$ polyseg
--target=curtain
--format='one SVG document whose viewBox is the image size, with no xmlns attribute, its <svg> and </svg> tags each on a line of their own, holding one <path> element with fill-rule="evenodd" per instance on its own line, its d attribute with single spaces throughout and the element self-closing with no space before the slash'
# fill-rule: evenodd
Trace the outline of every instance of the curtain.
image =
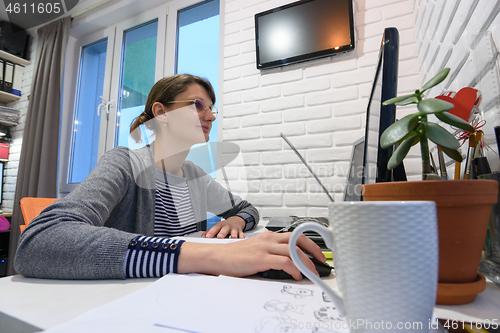
<svg viewBox="0 0 500 333">
<path fill-rule="evenodd" d="M 38 45 L 26 119 L 20 157 L 15 194 L 13 213 L 11 223 L 7 274 L 12 275 L 16 273 L 13 267 L 13 261 L 17 247 L 20 234 L 19 226 L 24 223 L 19 202 L 24 197 L 42 197 L 55 198 L 57 194 L 57 173 L 59 134 L 60 102 L 64 61 L 71 24 L 71 19 L 69 16 L 47 24 L 37 30 Z"/>
</svg>

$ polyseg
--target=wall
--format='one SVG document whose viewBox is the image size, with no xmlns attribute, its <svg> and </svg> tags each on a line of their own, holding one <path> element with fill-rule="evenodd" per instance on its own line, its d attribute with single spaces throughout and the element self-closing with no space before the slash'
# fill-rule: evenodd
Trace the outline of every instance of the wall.
<svg viewBox="0 0 500 333">
<path fill-rule="evenodd" d="M 493 129 L 494 126 L 500 125 L 500 91 L 494 87 L 498 87 L 498 51 L 496 51 L 497 59 L 496 69 L 485 71 L 485 65 L 491 58 L 487 45 L 492 41 L 500 46 L 500 2 L 488 0 L 469 0 L 453 1 L 431 0 L 415 0 L 415 11 L 420 74 L 420 80 L 423 84 L 445 66 L 452 69 L 447 79 L 441 84 L 430 91 L 428 96 L 435 96 L 445 91 L 458 91 L 465 86 L 473 87 L 481 91 L 482 97 L 480 109 L 487 124 L 481 129 L 485 131 L 486 138 L 491 144 L 491 148 L 486 154 L 493 170 L 500 170 L 500 166 Z M 477 73 L 481 73 L 478 81 L 476 77 Z"/>
<path fill-rule="evenodd" d="M 453 90 L 468 85 L 475 73 L 474 54 L 469 38 L 484 30 L 491 31 L 498 43 L 498 30 L 500 26 L 499 2 L 488 0 L 467 0 L 455 1 L 433 0 L 355 0 L 358 44 L 356 57 L 312 61 L 273 72 L 259 72 L 255 67 L 255 51 L 253 14 L 288 3 L 293 0 L 225 0 L 223 18 L 225 22 L 224 55 L 223 140 L 237 142 L 241 147 L 247 168 L 250 193 L 248 197 L 260 210 L 263 216 L 284 215 L 325 215 L 328 200 L 314 180 L 278 135 L 282 131 L 296 145 L 336 199 L 340 201 L 353 141 L 363 136 L 366 108 L 383 29 L 389 25 L 399 28 L 401 43 L 398 94 L 409 93 L 444 66 L 451 66 L 457 72 L 454 80 L 447 81 L 429 93 L 435 95 L 444 90 Z M 12 210 L 19 157 L 33 69 L 33 64 L 25 69 L 23 80 L 23 95 L 19 101 L 7 105 L 22 111 L 21 124 L 12 129 L 13 138 L 10 157 L 5 169 L 2 209 L 7 212 Z M 417 152 L 411 151 L 405 165 L 411 179 L 419 180 L 421 171 Z M 227 173 L 238 190 L 244 187 L 242 168 L 228 168 Z M 31 59 L 35 59 L 36 40 L 32 47 Z M 398 119 L 406 113 L 407 109 L 398 109 Z M 490 112 L 486 114 L 496 119 L 498 112 Z M 491 120 L 489 126 L 496 125 L 499 121 Z M 500 167 L 492 165 L 497 171 Z"/>
<path fill-rule="evenodd" d="M 341 201 L 353 142 L 364 136 L 365 114 L 376 66 L 381 39 L 385 27 L 396 26 L 400 34 L 400 59 L 398 93 L 411 93 L 419 83 L 417 52 L 414 26 L 413 1 L 383 0 L 359 0 L 355 2 L 357 29 L 357 54 L 312 61 L 275 70 L 259 71 L 255 66 L 254 14 L 288 3 L 293 1 L 225 0 L 224 89 L 223 102 L 224 106 L 223 135 L 224 141 L 236 142 L 241 148 L 246 168 L 228 167 L 226 171 L 233 184 L 231 190 L 244 188 L 245 168 L 249 192 L 247 199 L 259 208 L 263 217 L 290 215 L 315 216 L 326 216 L 329 199 L 297 157 L 280 137 L 280 132 L 286 135 L 299 150 L 337 201 Z M 420 165 L 410 161 L 406 169 L 411 176 L 420 177 Z"/>
<path fill-rule="evenodd" d="M 31 85 L 33 74 L 34 63 L 37 44 L 36 41 L 38 38 L 31 36 L 31 55 L 30 59 L 32 63 L 24 68 L 21 93 L 22 91 L 21 97 L 19 100 L 6 104 L 7 107 L 10 107 L 21 111 L 21 117 L 19 125 L 10 128 L 12 137 L 12 141 L 10 145 L 9 162 L 5 163 L 3 186 L 2 201 L 0 208 L 6 213 L 12 213 L 14 202 L 14 196 L 17 178 L 24 127 L 28 105 L 28 97 Z"/>
</svg>

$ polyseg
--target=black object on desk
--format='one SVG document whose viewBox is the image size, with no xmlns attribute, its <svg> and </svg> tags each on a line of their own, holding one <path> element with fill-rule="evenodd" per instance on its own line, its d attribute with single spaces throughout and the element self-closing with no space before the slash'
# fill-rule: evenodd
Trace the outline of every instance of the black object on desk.
<svg viewBox="0 0 500 333">
<path fill-rule="evenodd" d="M 471 165 L 471 172 L 470 179 L 477 179 L 479 176 L 492 173 L 491 172 L 491 171 L 488 161 L 486 157 L 482 156 L 483 157 L 477 157 L 472 160 Z"/>
<path fill-rule="evenodd" d="M 5 232 L 0 232 L 0 277 L 3 277 L 7 275 L 7 261 L 8 257 L 9 243 L 10 231 L 3 231 Z"/>
<path fill-rule="evenodd" d="M 499 155 L 500 155 L 500 126 L 496 126 L 494 127 L 495 137 L 497 142 L 497 146 Z"/>
<path fill-rule="evenodd" d="M 264 278 L 275 279 L 294 279 L 291 275 L 282 270 L 277 270 L 271 269 L 266 271 L 261 272 L 257 273 Z M 315 264 L 316 269 L 321 277 L 325 277 L 330 275 L 333 267 L 327 264 L 320 261 L 313 257 L 310 257 L 311 261 Z"/>
<path fill-rule="evenodd" d="M 313 222 L 322 225 L 326 228 L 330 227 L 329 226 L 329 222 L 327 218 L 323 217 L 308 217 L 289 216 L 285 217 L 275 217 L 271 219 L 265 228 L 272 231 L 279 233 L 287 232 L 291 232 L 299 225 L 303 223 L 309 222 Z M 322 237 L 317 233 L 312 231 L 308 231 L 304 233 L 306 237 L 310 238 L 312 240 L 323 250 L 327 250 L 327 248 Z"/>
<path fill-rule="evenodd" d="M 266 229 L 279 233 L 284 232 L 291 232 L 299 225 L 303 223 L 309 222 L 313 222 L 318 223 L 322 225 L 327 228 L 329 227 L 329 222 L 327 218 L 323 217 L 308 217 L 288 216 L 283 217 L 276 217 L 272 218 L 266 226 Z"/>
</svg>

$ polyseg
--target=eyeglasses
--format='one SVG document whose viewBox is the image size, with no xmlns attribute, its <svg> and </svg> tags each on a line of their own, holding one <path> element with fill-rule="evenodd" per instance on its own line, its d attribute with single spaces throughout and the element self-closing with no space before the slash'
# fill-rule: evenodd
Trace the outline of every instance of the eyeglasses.
<svg viewBox="0 0 500 333">
<path fill-rule="evenodd" d="M 210 106 L 209 106 L 202 100 L 194 99 L 196 100 L 171 101 L 167 103 L 190 103 L 194 104 L 198 113 L 203 113 L 205 114 L 207 110 L 210 110 L 212 114 L 217 118 L 218 110 L 214 105 Z"/>
</svg>

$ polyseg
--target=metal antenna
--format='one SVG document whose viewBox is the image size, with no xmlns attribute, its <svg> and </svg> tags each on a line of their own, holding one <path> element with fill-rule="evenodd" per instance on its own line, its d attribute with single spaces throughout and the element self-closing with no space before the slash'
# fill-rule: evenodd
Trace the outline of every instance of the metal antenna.
<svg viewBox="0 0 500 333">
<path fill-rule="evenodd" d="M 311 173 L 327 195 L 332 202 L 334 202 L 334 200 L 329 193 L 325 187 L 302 156 L 297 150 L 285 136 L 281 133 L 280 135 L 290 147 L 296 154 Z"/>
</svg>

